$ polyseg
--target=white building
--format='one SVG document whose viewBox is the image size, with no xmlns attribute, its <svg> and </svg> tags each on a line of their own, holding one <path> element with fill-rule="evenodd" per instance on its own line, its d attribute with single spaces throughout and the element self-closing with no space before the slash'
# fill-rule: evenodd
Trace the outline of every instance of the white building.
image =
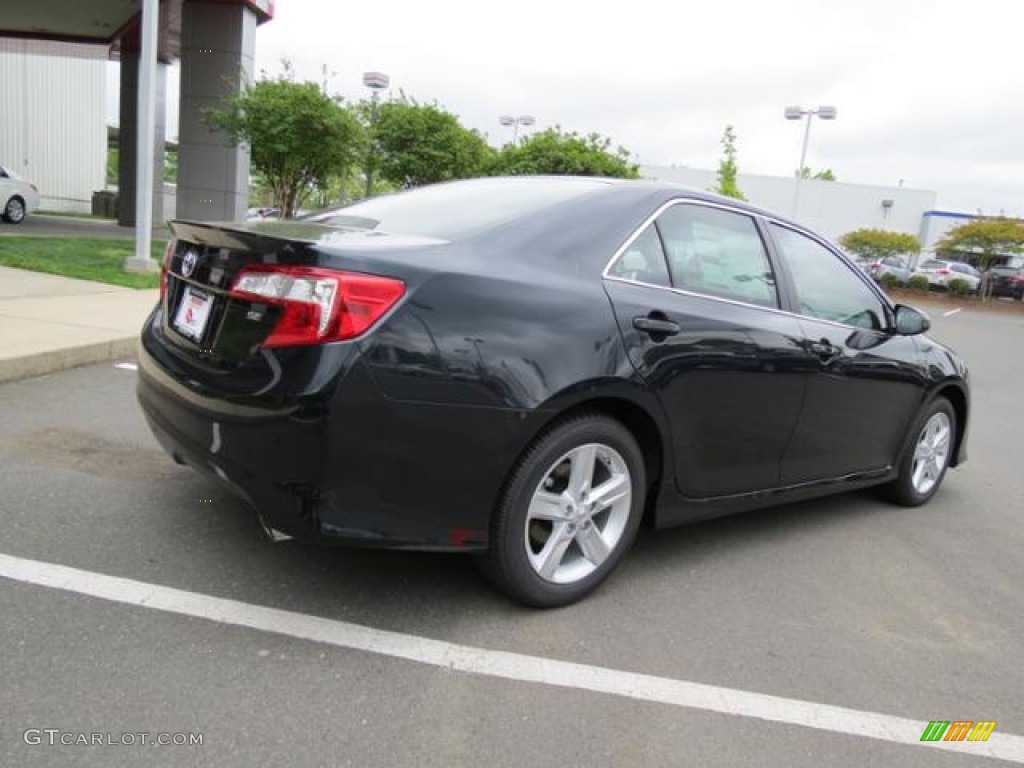
<svg viewBox="0 0 1024 768">
<path fill-rule="evenodd" d="M 0 162 L 36 185 L 40 189 L 42 209 L 54 210 L 89 211 L 92 192 L 104 189 L 106 176 L 105 70 L 108 53 L 107 46 L 75 43 L 57 43 L 33 40 L 0 38 Z"/>
<path fill-rule="evenodd" d="M 929 215 L 962 216 L 935 211 L 937 193 L 929 190 L 844 183 L 840 181 L 802 180 L 797 201 L 797 178 L 739 173 L 737 179 L 738 186 L 750 203 L 794 220 L 835 241 L 843 234 L 861 228 L 884 229 L 918 236 L 924 251 L 929 251 L 946 230 L 932 225 Z M 702 190 L 711 190 L 717 186 L 717 171 L 673 166 L 641 166 L 640 171 L 643 177 L 678 183 Z"/>
</svg>

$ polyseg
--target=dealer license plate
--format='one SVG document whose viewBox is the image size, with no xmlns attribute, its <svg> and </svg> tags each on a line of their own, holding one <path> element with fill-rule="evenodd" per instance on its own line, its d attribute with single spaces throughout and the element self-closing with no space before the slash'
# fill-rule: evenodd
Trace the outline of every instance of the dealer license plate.
<svg viewBox="0 0 1024 768">
<path fill-rule="evenodd" d="M 212 296 L 185 285 L 183 295 L 174 320 L 174 327 L 181 333 L 197 342 L 201 340 L 208 320 L 213 303 Z"/>
</svg>

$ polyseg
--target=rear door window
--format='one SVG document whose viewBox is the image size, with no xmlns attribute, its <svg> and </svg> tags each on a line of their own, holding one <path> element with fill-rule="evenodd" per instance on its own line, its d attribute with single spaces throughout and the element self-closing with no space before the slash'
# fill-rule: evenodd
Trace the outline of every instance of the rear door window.
<svg viewBox="0 0 1024 768">
<path fill-rule="evenodd" d="M 746 214 L 698 204 L 679 204 L 666 209 L 657 219 L 657 226 L 663 242 L 673 284 L 678 289 L 769 307 L 778 307 L 775 276 L 763 242 L 753 218 Z"/>
<path fill-rule="evenodd" d="M 662 245 L 654 225 L 650 224 L 635 238 L 630 243 L 608 271 L 608 276 L 659 286 L 670 287 L 671 283 Z"/>
</svg>

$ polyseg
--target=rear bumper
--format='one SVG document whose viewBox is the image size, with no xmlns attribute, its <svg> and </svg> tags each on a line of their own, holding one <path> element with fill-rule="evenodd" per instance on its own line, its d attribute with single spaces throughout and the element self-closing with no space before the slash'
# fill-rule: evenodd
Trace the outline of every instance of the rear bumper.
<svg viewBox="0 0 1024 768">
<path fill-rule="evenodd" d="M 383 396 L 355 351 L 332 387 L 308 398 L 219 398 L 195 390 L 180 372 L 171 373 L 160 361 L 163 350 L 146 329 L 139 352 L 138 401 L 153 433 L 167 454 L 220 482 L 255 509 L 266 527 L 305 541 L 388 548 L 432 550 L 478 550 L 486 547 L 490 513 L 523 429 L 531 426 L 519 411 L 399 402 Z"/>
<path fill-rule="evenodd" d="M 291 424 L 287 414 L 234 412 L 228 413 L 205 410 L 195 401 L 187 401 L 144 349 L 140 349 L 138 400 L 151 431 L 165 451 L 176 460 L 220 482 L 255 509 L 266 526 L 303 540 L 316 540 L 320 538 L 319 526 L 312 508 L 302 491 L 311 478 L 308 468 L 302 467 L 294 448 L 306 440 L 302 430 Z M 273 439 L 266 439 L 265 434 L 273 435 Z"/>
</svg>

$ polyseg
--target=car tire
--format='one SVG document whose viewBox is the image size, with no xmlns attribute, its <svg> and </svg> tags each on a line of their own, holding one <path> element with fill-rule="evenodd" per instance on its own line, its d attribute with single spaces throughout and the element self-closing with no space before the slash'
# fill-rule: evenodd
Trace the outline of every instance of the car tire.
<svg viewBox="0 0 1024 768">
<path fill-rule="evenodd" d="M 3 219 L 8 222 L 14 224 L 19 224 L 25 219 L 25 203 L 20 197 L 14 196 L 9 199 L 3 209 Z"/>
<path fill-rule="evenodd" d="M 634 437 L 621 423 L 593 412 L 568 419 L 547 430 L 527 450 L 508 477 L 491 522 L 488 550 L 477 561 L 493 583 L 513 599 L 534 607 L 549 608 L 571 604 L 594 590 L 611 572 L 633 544 L 642 516 L 646 489 L 644 456 Z"/>
<path fill-rule="evenodd" d="M 915 422 L 911 432 L 911 439 L 904 452 L 896 479 L 881 488 L 883 495 L 891 501 L 900 505 L 910 507 L 920 506 L 930 500 L 940 487 L 952 458 L 956 437 L 956 416 L 950 401 L 940 396 L 928 405 Z"/>
</svg>

